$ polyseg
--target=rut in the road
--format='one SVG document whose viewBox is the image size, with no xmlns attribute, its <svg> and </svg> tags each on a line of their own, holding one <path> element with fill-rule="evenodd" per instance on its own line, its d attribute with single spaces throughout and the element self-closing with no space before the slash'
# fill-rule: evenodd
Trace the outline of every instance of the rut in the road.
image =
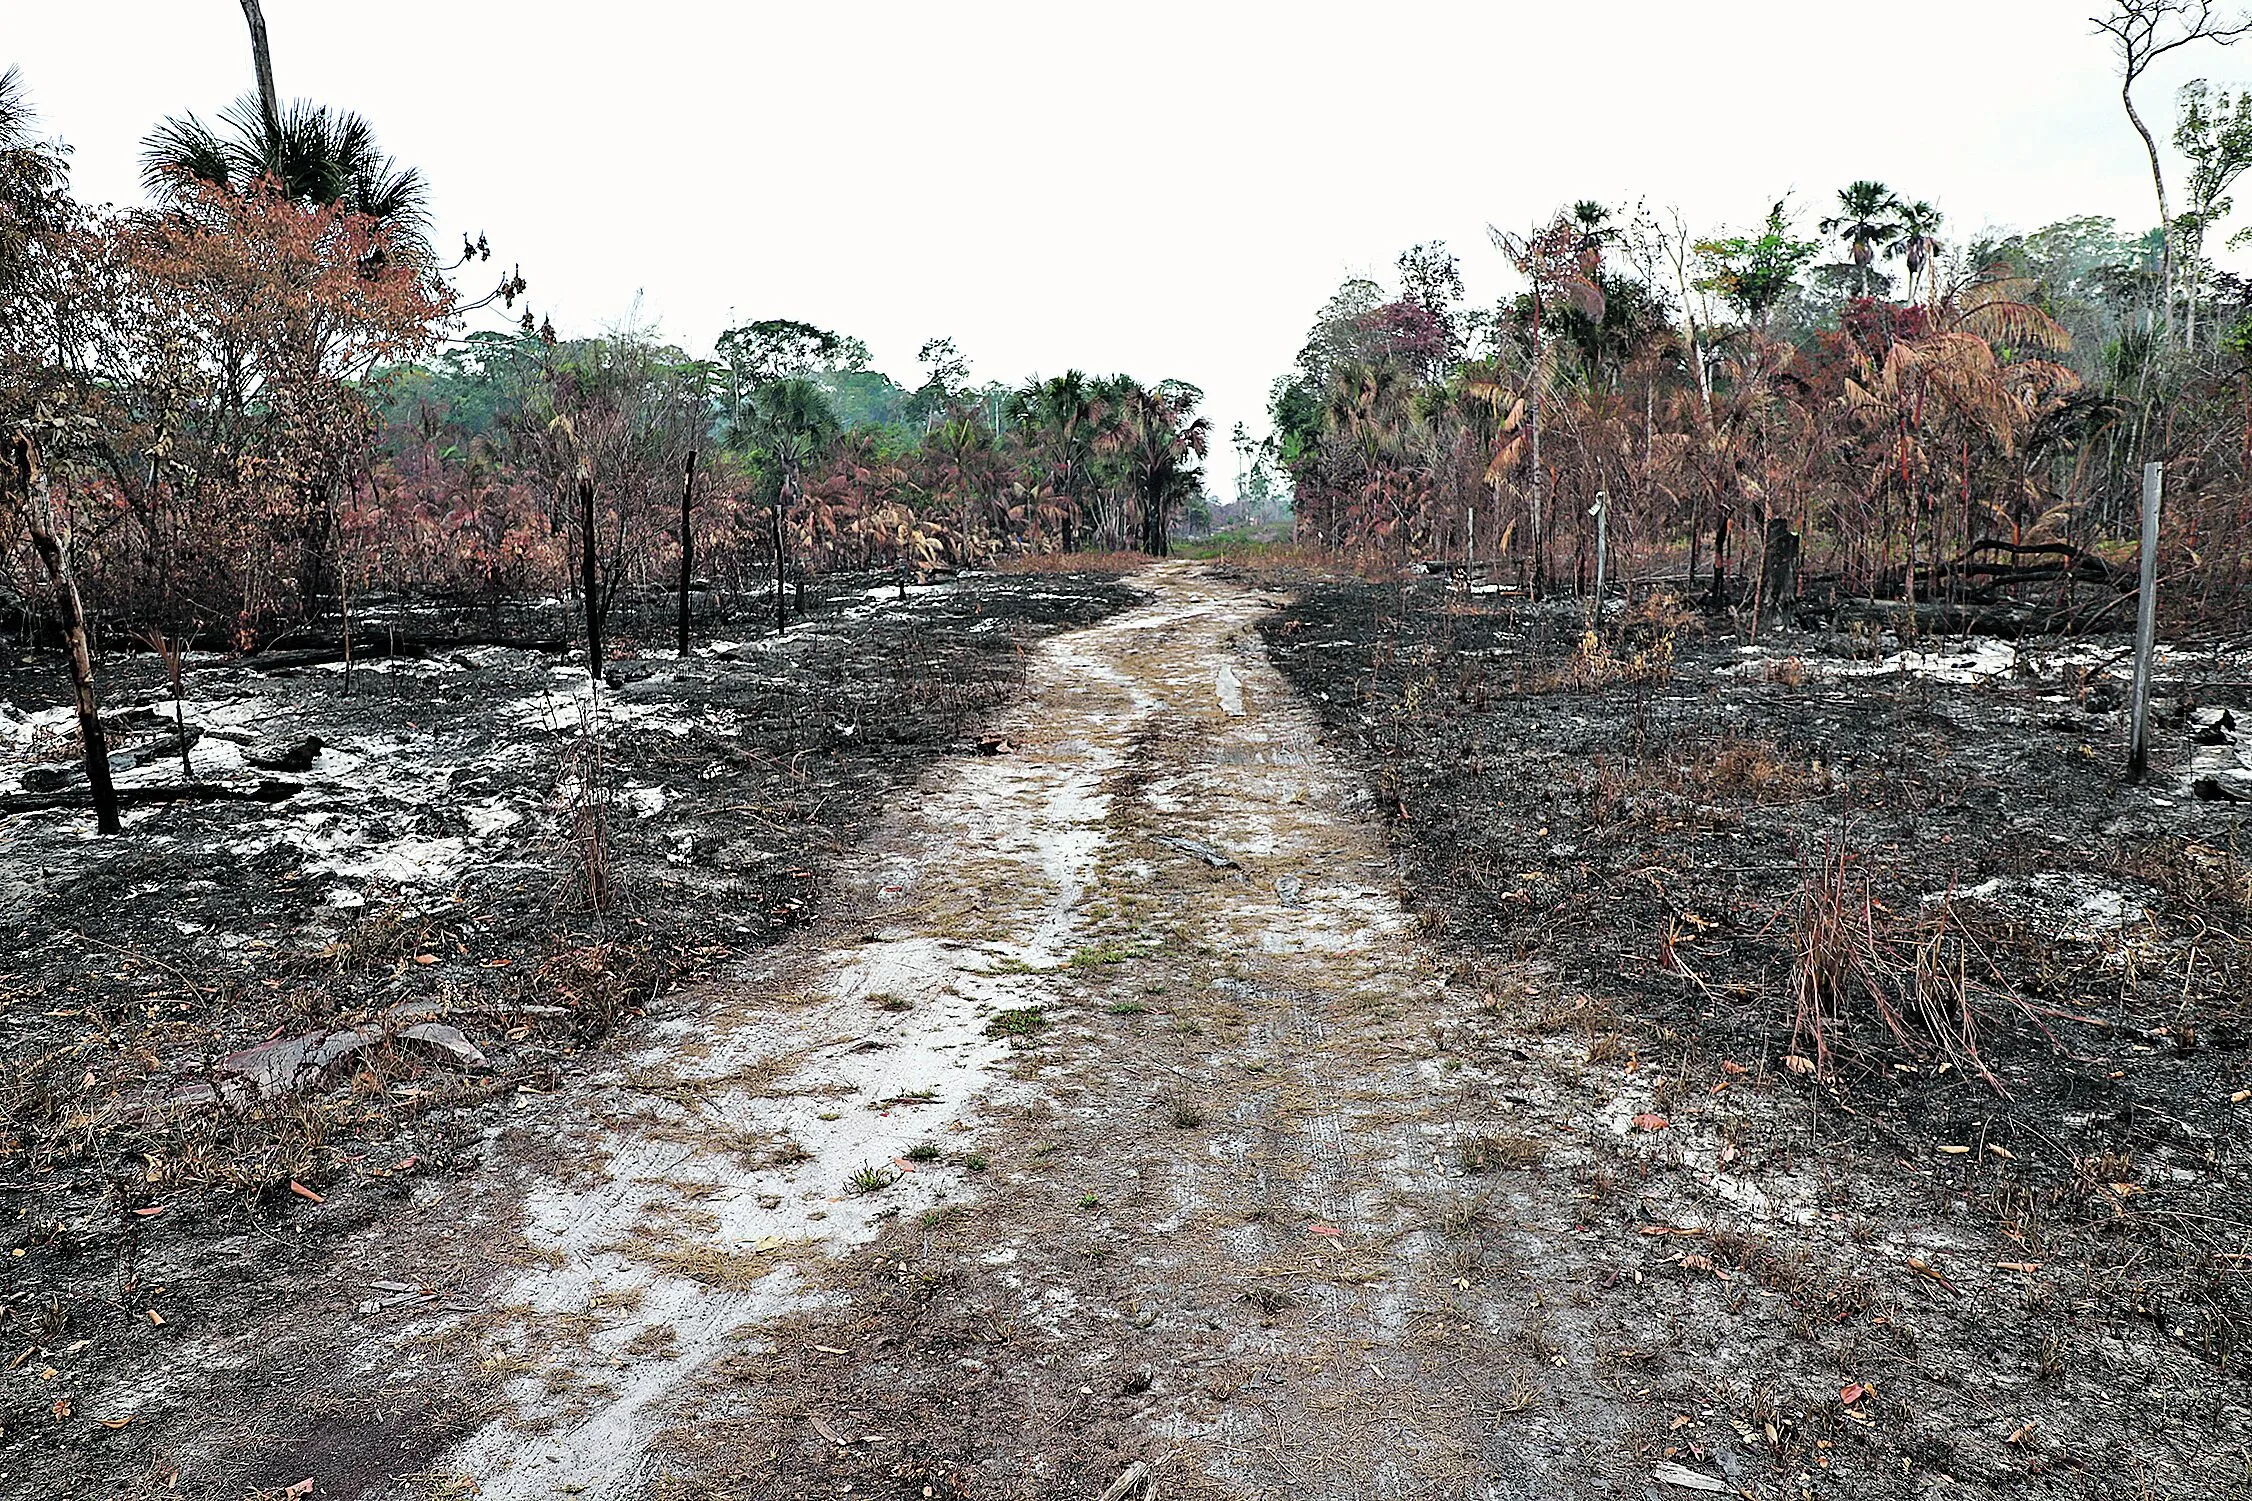
<svg viewBox="0 0 2252 1501">
<path fill-rule="evenodd" d="M 1466 1007 L 1421 942 L 1364 809 L 1249 631 L 1263 605 L 1244 589 L 1176 565 L 1146 574 L 1152 603 L 1039 648 L 1024 703 L 1000 727 L 1019 749 L 947 768 L 852 863 L 847 918 L 696 998 L 602 1095 L 599 1180 L 539 1194 L 527 1238 L 545 1264 L 521 1277 L 488 1359 L 532 1359 L 502 1416 L 442 1467 L 494 1495 L 825 1494 L 854 1481 L 937 1496 L 1090 1493 L 1138 1460 L 1173 1494 L 1337 1496 L 1572 1494 L 1624 1456 L 1592 1438 L 1607 1391 L 1552 1312 L 1573 1216 L 1569 1195 L 1533 1172 L 1465 1183 L 1460 1153 L 1513 1107 L 1433 1043 Z M 575 1329 L 582 1348 L 555 1360 L 555 1328 Z"/>
</svg>

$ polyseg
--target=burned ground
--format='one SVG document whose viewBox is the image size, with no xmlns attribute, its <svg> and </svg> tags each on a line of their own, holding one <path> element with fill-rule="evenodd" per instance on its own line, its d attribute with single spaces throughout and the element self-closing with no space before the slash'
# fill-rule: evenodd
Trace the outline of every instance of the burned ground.
<svg viewBox="0 0 2252 1501">
<path fill-rule="evenodd" d="M 678 657 L 629 645 L 601 696 L 599 765 L 580 727 L 589 700 L 583 668 L 539 651 L 472 645 L 359 663 L 347 696 L 340 663 L 193 658 L 183 708 L 196 777 L 226 786 L 285 779 L 301 789 L 283 801 L 190 803 L 130 810 L 124 838 L 99 842 L 84 811 L 0 814 L 0 1027 L 5 1029 L 0 1175 L 9 1196 L 8 1259 L 0 1264 L 0 1332 L 11 1358 L 0 1416 L 0 1493 L 58 1494 L 72 1473 L 115 1476 L 141 1456 L 160 1486 L 167 1429 L 212 1403 L 247 1413 L 302 1379 L 300 1410 L 208 1484 L 244 1484 L 292 1469 L 291 1451 L 375 1452 L 369 1482 L 446 1443 L 449 1421 L 432 1402 L 352 1393 L 348 1372 L 274 1370 L 258 1357 L 267 1314 L 334 1292 L 324 1273 L 340 1246 L 381 1236 L 387 1209 L 486 1160 L 495 1110 L 581 1073 L 610 1027 L 677 981 L 772 942 L 821 911 L 834 861 L 937 758 L 973 753 L 976 727 L 1016 690 L 1027 642 L 1113 611 L 1135 596 L 1113 578 L 972 576 L 899 599 L 878 581 L 831 581 L 781 641 L 758 622 L 700 625 L 699 636 L 747 635 Z M 66 677 L 50 654 L 11 652 L 0 667 L 0 726 L 7 779 L 71 756 Z M 108 1429 L 79 1393 L 160 1361 L 164 1342 L 240 1330 L 239 1392 L 146 1391 L 132 1423 Z M 101 665 L 113 749 L 129 757 L 174 727 L 162 665 L 145 654 Z M 256 1089 L 260 1044 L 361 1030 L 369 1043 L 269 1096 Z M 431 1248 L 418 1287 L 372 1294 L 376 1302 L 428 1304 L 466 1246 Z M 181 781 L 177 751 L 142 752 L 120 783 Z M 483 1067 L 402 1033 L 418 1021 L 458 1030 Z M 597 912 L 586 899 L 591 847 L 608 867 L 615 905 Z M 322 748 L 294 770 L 252 766 L 310 737 Z M 354 1488 L 331 1468 L 323 1494 Z"/>
<path fill-rule="evenodd" d="M 2243 652 L 2211 645 L 2165 663 L 2160 766 L 2145 788 L 2117 781 L 2116 646 L 1734 640 L 1654 601 L 1591 644 L 1569 613 L 1420 585 L 1312 584 L 1288 607 L 1190 564 L 1141 574 L 1134 606 L 1038 641 L 979 688 L 983 648 L 932 660 L 994 738 L 875 750 L 842 708 L 803 715 L 797 775 L 819 786 L 881 758 L 846 817 L 777 813 L 776 759 L 754 791 L 667 772 L 697 741 L 669 698 L 634 720 L 633 678 L 738 669 L 649 658 L 619 673 L 617 851 L 635 900 L 599 934 L 558 895 L 573 797 L 552 735 L 542 776 L 492 794 L 539 816 L 497 857 L 469 822 L 301 832 L 299 878 L 366 896 L 358 924 L 395 905 L 368 869 L 394 855 L 505 875 L 508 857 L 566 956 L 647 932 L 640 983 L 700 961 L 693 982 L 601 1003 L 547 947 L 486 951 L 487 905 L 392 950 L 339 1020 L 451 978 L 457 1021 L 494 1067 L 465 1073 L 430 1041 L 359 1052 L 317 1103 L 318 1143 L 263 1125 L 267 1180 L 106 1175 L 54 1155 L 14 1247 L 20 1343 L 1 1491 L 215 1496 L 312 1483 L 315 1496 L 1044 1498 L 1781 1496 L 1906 1497 L 2241 1493 L 2252 1424 L 2233 1391 L 2244 1339 L 2239 985 L 2250 892 L 2233 816 Z M 280 960 L 293 935 L 338 922 L 335 900 L 285 909 L 248 972 L 285 981 L 243 1025 L 305 1027 Z M 671 858 L 745 838 L 771 884 Z M 576 712 L 542 666 L 503 699 L 560 722 Z M 872 599 L 840 611 L 839 637 L 889 629 Z M 466 988 L 518 984 L 512 1012 Z"/>
<path fill-rule="evenodd" d="M 1891 642 L 1787 634 L 1758 643 L 1649 598 L 1594 642 L 1572 606 L 1534 607 L 1428 583 L 1316 586 L 1264 628 L 1273 657 L 1361 768 L 1433 939 L 1486 998 L 1462 1046 L 1492 1059 L 1562 1036 L 1634 1102 L 1544 1154 L 1549 1170 L 1579 1175 L 1591 1235 L 1667 1249 L 1665 1276 L 1679 1283 L 1646 1389 L 1690 1419 L 1666 1446 L 1698 1459 L 1734 1444 L 1730 1481 L 1820 1485 L 1826 1494 L 1925 1495 L 1937 1474 L 1986 1492 L 2026 1483 L 2069 1494 L 2183 1494 L 2198 1484 L 2243 1485 L 2252 1426 L 2235 1390 L 2252 1348 L 2252 1217 L 2243 1212 L 2252 875 L 2239 802 L 2252 788 L 2234 730 L 2252 694 L 2243 644 L 2179 649 L 2161 663 L 2154 774 L 2144 787 L 2124 783 L 2123 642 Z M 1603 1303 L 1649 1256 L 1603 1256 L 1581 1294 Z"/>
</svg>

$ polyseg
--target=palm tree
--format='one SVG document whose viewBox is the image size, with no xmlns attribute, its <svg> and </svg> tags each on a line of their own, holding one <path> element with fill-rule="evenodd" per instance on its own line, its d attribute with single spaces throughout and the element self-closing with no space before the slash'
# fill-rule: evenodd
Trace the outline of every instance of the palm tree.
<svg viewBox="0 0 2252 1501">
<path fill-rule="evenodd" d="M 400 167 L 377 146 L 371 125 L 360 115 L 298 100 L 283 109 L 276 90 L 267 29 L 260 0 L 241 0 L 252 46 L 255 89 L 221 112 L 217 130 L 192 113 L 164 119 L 143 140 L 143 183 L 155 198 L 182 207 L 196 183 L 240 194 L 269 181 L 290 198 L 371 216 L 406 231 L 401 239 L 418 241 L 427 221 L 428 186 L 416 169 Z"/>
<path fill-rule="evenodd" d="M 402 166 L 379 149 L 371 125 L 359 114 L 295 100 L 270 121 L 258 95 L 246 95 L 221 112 L 216 129 L 192 113 L 164 119 L 143 141 L 142 182 L 159 199 L 179 205 L 198 183 L 240 195 L 268 183 L 290 198 L 367 215 L 418 237 L 427 224 L 428 185 L 417 169 Z"/>
<path fill-rule="evenodd" d="M 32 129 L 33 114 L 17 68 L 0 71 L 0 289 L 23 259 L 26 245 L 38 224 L 49 218 L 61 169 L 58 155 L 35 147 Z"/>
<path fill-rule="evenodd" d="M 1144 550 L 1155 557 L 1167 555 L 1170 517 L 1176 508 L 1199 496 L 1202 476 L 1197 464 L 1208 452 L 1210 419 L 1192 415 L 1203 394 L 1195 386 L 1168 380 L 1147 388 L 1130 383 L 1124 398 L 1117 440 L 1125 458 L 1129 487 L 1141 506 Z"/>
<path fill-rule="evenodd" d="M 1929 270 L 1932 302 L 1938 301 L 1938 256 L 1942 248 L 1935 235 L 1944 218 L 1943 214 L 1927 201 L 1904 202 L 1895 200 L 1899 234 L 1885 249 L 1886 257 L 1904 259 L 1910 278 L 1910 294 L 1915 295 L 1921 277 Z"/>
<path fill-rule="evenodd" d="M 755 390 L 736 412 L 730 425 L 730 446 L 761 455 L 775 491 L 772 515 L 776 623 L 778 634 L 787 628 L 784 583 L 786 564 L 786 520 L 788 509 L 802 496 L 804 472 L 837 440 L 842 428 L 819 387 L 807 378 L 789 377 L 769 382 Z"/>
<path fill-rule="evenodd" d="M 1062 550 L 1073 551 L 1074 525 L 1097 435 L 1107 411 L 1100 385 L 1075 368 L 1049 380 L 1032 382 L 1014 394 L 1014 414 L 1047 461 L 1049 485 L 1062 502 Z"/>
<path fill-rule="evenodd" d="M 1839 214 L 1820 220 L 1821 233 L 1842 237 L 1855 270 L 1856 296 L 1869 297 L 1875 274 L 1870 267 L 1876 251 L 1898 239 L 1904 231 L 1898 217 L 1903 209 L 1898 197 L 1881 182 L 1859 179 L 1838 192 Z"/>
<path fill-rule="evenodd" d="M 2044 411 L 2079 385 L 2078 376 L 2051 358 L 2070 349 L 2070 334 L 2031 301 L 2037 287 L 2030 277 L 1986 280 L 1933 305 L 1930 329 L 1863 355 L 1861 372 L 1847 381 L 1845 405 L 1878 440 L 1867 484 L 1872 499 L 1900 495 L 1907 524 L 1906 592 L 1914 603 L 1921 524 L 1930 526 L 1927 568 L 1936 568 L 1941 549 L 1942 497 L 1959 493 L 1962 502 L 1961 543 L 1967 549 L 1976 539 L 1979 506 L 1992 507 L 1991 493 L 1971 473 L 1974 450 L 2012 461 Z M 2021 495 L 2031 482 L 2021 462 L 2014 477 Z"/>
</svg>

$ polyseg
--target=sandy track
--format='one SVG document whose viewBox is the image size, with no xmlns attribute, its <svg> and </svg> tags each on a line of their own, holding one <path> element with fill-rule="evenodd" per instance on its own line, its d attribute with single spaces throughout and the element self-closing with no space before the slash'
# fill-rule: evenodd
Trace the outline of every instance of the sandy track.
<svg viewBox="0 0 2252 1501">
<path fill-rule="evenodd" d="M 835 1364 L 856 1360 L 870 1283 L 853 1268 L 946 1264 L 1021 1335 L 1013 1381 L 1053 1391 L 1069 1421 L 1119 1420 L 1169 1493 L 1308 1497 L 1575 1494 L 1601 1470 L 1604 1389 L 1550 1329 L 1540 1290 L 1569 1266 L 1570 1196 L 1533 1172 L 1463 1190 L 1459 1147 L 1496 1105 L 1444 1052 L 1446 981 L 1399 906 L 1393 870 L 1351 789 L 1250 631 L 1264 604 L 1192 565 L 1145 573 L 1150 603 L 1037 648 L 1024 701 L 996 727 L 1016 748 L 937 772 L 845 868 L 847 918 L 692 996 L 589 1101 L 583 1165 L 533 1187 L 523 1232 L 532 1265 L 494 1296 L 480 1359 L 507 1379 L 495 1417 L 435 1468 L 486 1497 L 700 1493 L 724 1469 L 746 1494 L 765 1490 L 749 1430 L 724 1426 L 731 1410 L 802 1435 L 830 1461 L 874 1454 L 882 1413 L 821 1415 L 821 1393 L 791 1391 L 785 1367 L 736 1359 L 794 1343 Z M 1015 1454 L 1028 1494 L 1102 1489 L 1083 1456 Z M 970 1390 L 947 1420 L 975 1427 L 994 1361 L 962 1357 Z"/>
</svg>

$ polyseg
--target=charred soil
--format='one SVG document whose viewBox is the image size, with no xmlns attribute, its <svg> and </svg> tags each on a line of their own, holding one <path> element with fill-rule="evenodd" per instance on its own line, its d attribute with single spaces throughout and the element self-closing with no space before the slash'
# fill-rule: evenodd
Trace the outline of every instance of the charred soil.
<svg viewBox="0 0 2252 1501">
<path fill-rule="evenodd" d="M 1274 658 L 1361 770 L 1433 941 L 1486 1000 L 1461 1033 L 1469 1059 L 1508 1058 L 1562 1037 L 1612 1098 L 1563 1131 L 1545 1169 L 1577 1176 L 1590 1263 L 1574 1301 L 1644 1308 L 1625 1349 L 1647 1452 L 1724 1474 L 1753 1495 L 2240 1494 L 2252 1428 L 2236 1383 L 2252 1348 L 2252 1217 L 2244 1212 L 2252 872 L 2239 799 L 2252 795 L 2246 644 L 2185 645 L 2160 661 L 2154 772 L 2144 786 L 2124 782 L 2124 641 L 1923 641 L 1792 635 L 1758 641 L 1650 596 L 1593 636 L 1577 604 L 1535 605 L 1427 582 L 1316 585 L 1264 628 Z"/>
<path fill-rule="evenodd" d="M 178 717 L 162 664 L 150 655 L 111 657 L 100 668 L 119 782 L 295 787 L 281 800 L 191 802 L 131 809 L 123 838 L 97 840 L 84 810 L 0 813 L 0 1108 L 9 1254 L 1 1264 L 0 1494 L 59 1495 L 84 1487 L 233 1497 L 321 1472 L 321 1494 L 345 1494 L 413 1470 L 474 1422 L 477 1379 L 400 1382 L 340 1355 L 351 1319 L 449 1307 L 474 1318 L 494 1260 L 516 1254 L 479 1236 L 514 1200 L 510 1175 L 482 1173 L 507 1114 L 603 1065 L 606 1040 L 676 984 L 780 940 L 823 911 L 835 862 L 938 759 L 975 753 L 977 728 L 1018 690 L 1027 645 L 1135 599 L 1115 578 L 970 576 L 901 596 L 881 580 L 826 580 L 782 639 L 758 617 L 682 659 L 628 633 L 596 696 L 581 664 L 553 653 L 481 644 L 390 656 L 384 621 L 363 622 L 358 666 L 297 656 L 190 658 Z M 50 654 L 17 652 L 0 661 L 0 767 L 8 784 L 65 781 L 76 746 L 63 671 Z M 439 1222 L 391 1279 L 339 1273 L 408 1211 Z M 515 637 L 564 633 L 553 609 L 511 623 Z"/>
</svg>

